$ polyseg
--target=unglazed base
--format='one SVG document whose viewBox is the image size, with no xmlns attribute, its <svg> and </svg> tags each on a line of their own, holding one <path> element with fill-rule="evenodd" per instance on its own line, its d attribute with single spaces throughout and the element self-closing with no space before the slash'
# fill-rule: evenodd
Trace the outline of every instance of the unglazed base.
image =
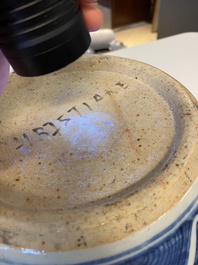
<svg viewBox="0 0 198 265">
<path fill-rule="evenodd" d="M 182 85 L 159 70 L 139 62 L 112 57 L 98 56 L 84 56 L 72 65 L 60 71 L 46 76 L 34 78 L 23 78 L 11 74 L 6 91 L 0 99 L 0 124 L 1 128 L 0 145 L 0 184 L 0 222 L 2 231 L 1 242 L 9 246 L 47 251 L 66 251 L 97 246 L 122 239 L 152 224 L 174 207 L 190 189 L 198 174 L 198 166 L 196 160 L 198 154 L 196 125 L 198 120 L 196 101 Z"/>
</svg>

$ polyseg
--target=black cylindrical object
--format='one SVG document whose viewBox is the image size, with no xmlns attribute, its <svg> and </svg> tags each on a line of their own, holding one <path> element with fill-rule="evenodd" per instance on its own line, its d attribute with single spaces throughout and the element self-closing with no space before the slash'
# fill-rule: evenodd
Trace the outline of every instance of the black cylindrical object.
<svg viewBox="0 0 198 265">
<path fill-rule="evenodd" d="M 72 62 L 81 56 L 87 49 L 90 43 L 90 37 L 83 18 L 78 1 L 76 0 L 1 0 L 0 7 L 0 48 L 10 63 L 16 73 L 23 76 L 36 76 L 52 72 L 61 68 Z"/>
</svg>

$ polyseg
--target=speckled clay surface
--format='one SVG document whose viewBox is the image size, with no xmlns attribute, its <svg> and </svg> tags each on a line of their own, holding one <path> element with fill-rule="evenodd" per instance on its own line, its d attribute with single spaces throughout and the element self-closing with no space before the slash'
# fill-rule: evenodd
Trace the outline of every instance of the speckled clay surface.
<svg viewBox="0 0 198 265">
<path fill-rule="evenodd" d="M 192 186 L 198 174 L 197 123 L 198 125 L 197 103 L 187 90 L 179 83 L 160 71 L 145 64 L 130 60 L 99 56 L 85 56 L 65 69 L 50 75 L 37 78 L 23 78 L 11 74 L 6 91 L 0 99 L 0 171 L 0 243 L 10 246 L 49 251 L 65 251 L 93 247 L 122 239 L 152 224 L 177 204 Z"/>
</svg>

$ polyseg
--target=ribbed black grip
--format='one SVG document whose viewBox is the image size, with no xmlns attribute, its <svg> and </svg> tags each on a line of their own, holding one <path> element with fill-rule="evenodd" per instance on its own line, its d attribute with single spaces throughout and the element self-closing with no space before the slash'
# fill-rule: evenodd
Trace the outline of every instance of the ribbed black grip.
<svg viewBox="0 0 198 265">
<path fill-rule="evenodd" d="M 0 7 L 0 47 L 15 71 L 17 73 L 24 76 L 35 76 L 45 74 L 60 69 L 80 57 L 86 50 L 89 46 L 90 42 L 90 37 L 82 16 L 78 1 L 74 0 L 5 0 L 1 0 Z"/>
</svg>

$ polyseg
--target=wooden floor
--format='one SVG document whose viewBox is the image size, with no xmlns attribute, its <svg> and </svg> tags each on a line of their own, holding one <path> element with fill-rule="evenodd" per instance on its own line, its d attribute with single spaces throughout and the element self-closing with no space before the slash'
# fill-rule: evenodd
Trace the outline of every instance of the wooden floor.
<svg viewBox="0 0 198 265">
<path fill-rule="evenodd" d="M 116 39 L 122 43 L 127 47 L 130 47 L 146 43 L 154 41 L 157 39 L 157 34 L 152 32 L 152 25 L 148 23 L 144 22 L 139 22 L 141 23 L 134 24 L 127 27 L 114 30 L 115 35 Z"/>
</svg>

